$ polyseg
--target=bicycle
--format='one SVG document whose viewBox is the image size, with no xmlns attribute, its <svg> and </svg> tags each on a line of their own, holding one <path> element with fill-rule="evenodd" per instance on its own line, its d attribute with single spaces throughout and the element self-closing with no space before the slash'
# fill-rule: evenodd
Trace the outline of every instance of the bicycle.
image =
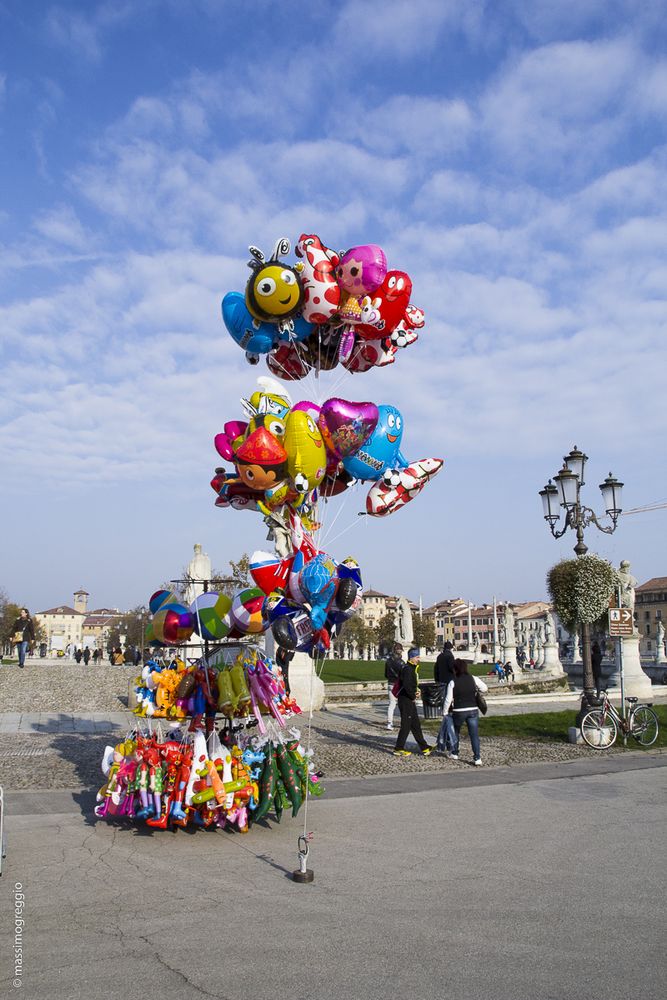
<svg viewBox="0 0 667 1000">
<path fill-rule="evenodd" d="M 583 741 L 592 749 L 607 749 L 613 745 L 620 729 L 624 736 L 632 736 L 642 747 L 649 747 L 656 742 L 658 735 L 658 718 L 648 704 L 638 704 L 638 697 L 626 697 L 625 701 L 630 705 L 629 715 L 624 719 L 610 701 L 605 691 L 602 705 L 589 711 L 582 719 L 580 728 Z"/>
</svg>

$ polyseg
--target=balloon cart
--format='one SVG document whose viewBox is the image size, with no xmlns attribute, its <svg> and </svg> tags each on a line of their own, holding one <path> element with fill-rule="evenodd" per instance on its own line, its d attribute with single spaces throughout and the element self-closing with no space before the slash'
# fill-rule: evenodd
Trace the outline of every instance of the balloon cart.
<svg viewBox="0 0 667 1000">
<path fill-rule="evenodd" d="M 334 390 L 347 378 L 395 363 L 402 351 L 415 344 L 425 323 L 424 312 L 411 302 L 412 282 L 407 272 L 389 269 L 384 251 L 376 244 L 357 245 L 340 254 L 315 235 L 301 234 L 294 247 L 295 260 L 290 262 L 291 241 L 280 237 L 269 255 L 252 245 L 244 291 L 228 291 L 221 303 L 223 324 L 252 367 L 265 358 L 267 371 L 213 437 L 219 463 L 210 482 L 217 506 L 229 517 L 247 511 L 265 522 L 274 550 L 256 550 L 249 559 L 252 584 L 228 593 L 206 590 L 187 606 L 177 591 L 160 590 L 151 597 L 147 642 L 176 649 L 197 633 L 205 652 L 191 668 L 176 656 L 166 669 L 153 661 L 145 664 L 137 693 L 137 727 L 116 747 L 107 747 L 103 764 L 108 781 L 99 794 L 98 815 L 138 821 L 160 829 L 170 825 L 231 826 L 243 831 L 272 811 L 277 818 L 290 806 L 294 816 L 304 804 L 304 827 L 298 841 L 298 883 L 313 880 L 308 864 L 310 837 L 306 827 L 308 799 L 323 792 L 311 750 L 312 682 L 306 740 L 292 724 L 300 712 L 282 676 L 295 652 L 309 654 L 320 668 L 345 622 L 361 608 L 362 570 L 354 556 L 334 557 L 330 544 L 353 526 L 394 515 L 418 496 L 444 466 L 441 458 L 406 459 L 401 448 L 406 422 L 395 404 L 360 401 L 322 392 L 321 375 L 336 370 Z M 224 662 L 224 645 L 235 640 L 246 643 L 231 663 Z M 269 630 L 276 647 L 275 661 L 260 648 L 261 635 Z M 294 401 L 287 385 L 303 382 L 306 398 Z M 352 510 L 348 500 L 367 489 L 361 512 Z M 346 505 L 350 522 L 331 534 Z M 332 501 L 341 504 L 334 518 L 329 518 Z M 216 714 L 224 719 L 223 729 L 215 731 Z"/>
</svg>

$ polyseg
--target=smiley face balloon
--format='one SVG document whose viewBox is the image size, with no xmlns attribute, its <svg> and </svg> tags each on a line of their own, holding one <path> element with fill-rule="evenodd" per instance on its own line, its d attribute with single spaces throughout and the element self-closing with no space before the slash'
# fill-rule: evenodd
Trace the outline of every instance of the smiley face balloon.
<svg viewBox="0 0 667 1000">
<path fill-rule="evenodd" d="M 304 411 L 294 409 L 288 414 L 285 424 L 284 448 L 287 454 L 287 468 L 289 480 L 294 490 L 299 494 L 305 494 L 319 486 L 325 476 L 327 463 L 327 453 L 321 433 L 312 417 Z"/>
<path fill-rule="evenodd" d="M 288 240 L 282 239 L 277 242 L 271 258 L 267 261 L 257 247 L 250 247 L 250 252 L 253 258 L 249 263 L 252 273 L 246 286 L 245 301 L 248 310 L 256 320 L 281 322 L 291 319 L 300 309 L 303 302 L 304 292 L 298 273 L 295 268 L 278 259 L 289 252 L 290 244 Z"/>
<path fill-rule="evenodd" d="M 395 406 L 383 404 L 378 406 L 378 421 L 375 429 L 353 456 L 344 459 L 343 466 L 349 474 L 360 480 L 375 481 L 381 478 L 386 471 L 407 467 L 408 463 L 400 450 L 403 428 L 403 416 Z"/>
</svg>

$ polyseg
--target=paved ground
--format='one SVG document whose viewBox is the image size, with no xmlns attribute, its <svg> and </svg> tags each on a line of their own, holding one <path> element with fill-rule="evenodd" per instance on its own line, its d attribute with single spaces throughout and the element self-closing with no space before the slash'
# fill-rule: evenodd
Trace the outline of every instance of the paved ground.
<svg viewBox="0 0 667 1000">
<path fill-rule="evenodd" d="M 473 768 L 467 743 L 457 764 L 441 757 L 396 759 L 389 752 L 396 734 L 386 732 L 383 704 L 338 706 L 314 716 L 312 736 L 319 764 L 326 773 L 326 797 L 309 803 L 296 820 L 258 824 L 247 836 L 223 832 L 158 832 L 96 820 L 92 811 L 103 745 L 118 739 L 136 720 L 122 708 L 130 670 L 57 664 L 54 670 L 0 671 L 0 781 L 5 787 L 8 846 L 0 888 L 0 983 L 10 990 L 17 977 L 12 966 L 14 886 L 19 882 L 25 895 L 24 966 L 18 989 L 39 1000 L 142 998 L 165 994 L 184 1000 L 205 996 L 237 1000 L 386 998 L 404 994 L 418 1000 L 446 994 L 495 1000 L 573 1000 L 662 991 L 665 912 L 664 893 L 667 753 L 595 753 L 582 747 L 482 738 L 484 769 Z M 311 886 L 297 886 L 287 877 L 297 863 L 297 836 L 305 830 L 314 832 L 310 862 L 317 876 Z M 491 705 L 491 714 L 561 707 L 557 701 L 531 699 Z"/>
<path fill-rule="evenodd" d="M 296 836 L 304 828 L 299 821 L 286 821 L 270 830 L 258 827 L 245 837 L 224 832 L 156 834 L 96 822 L 74 802 L 57 805 L 64 793 L 13 793 L 10 803 L 9 844 L 0 898 L 1 983 L 9 990 L 15 974 L 7 960 L 13 937 L 12 887 L 19 881 L 25 894 L 23 990 L 37 1000 L 117 999 L 167 995 L 184 1000 L 205 996 L 238 1000 L 385 998 L 404 995 L 419 1000 L 445 995 L 496 1000 L 584 1000 L 629 995 L 660 996 L 664 986 L 666 757 L 643 755 L 607 756 L 561 765 L 561 776 L 552 775 L 553 764 L 332 782 L 329 797 L 310 804 L 305 828 L 314 832 L 310 863 L 316 874 L 313 885 L 297 886 L 286 877 L 296 863 Z M 607 774 L 581 773 L 603 761 Z"/>
</svg>

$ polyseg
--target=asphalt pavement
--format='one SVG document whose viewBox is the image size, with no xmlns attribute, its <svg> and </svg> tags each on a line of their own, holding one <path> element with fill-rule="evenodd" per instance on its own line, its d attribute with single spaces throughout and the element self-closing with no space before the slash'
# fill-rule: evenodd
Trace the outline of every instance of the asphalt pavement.
<svg viewBox="0 0 667 1000">
<path fill-rule="evenodd" d="M 8 850 L 0 886 L 2 985 L 12 990 L 13 888 L 19 882 L 25 895 L 21 987 L 27 996 L 45 1000 L 152 997 L 316 1000 L 377 1000 L 403 995 L 420 1000 L 445 995 L 504 1000 L 574 1000 L 640 994 L 659 996 L 664 987 L 666 754 L 603 755 L 564 763 L 331 781 L 326 798 L 310 802 L 307 816 L 255 828 L 246 836 L 221 831 L 161 833 L 108 824 L 91 818 L 86 793 L 12 792 L 8 800 Z M 297 837 L 304 829 L 313 833 L 309 863 L 316 876 L 312 885 L 296 885 L 288 875 L 297 865 Z"/>
</svg>

